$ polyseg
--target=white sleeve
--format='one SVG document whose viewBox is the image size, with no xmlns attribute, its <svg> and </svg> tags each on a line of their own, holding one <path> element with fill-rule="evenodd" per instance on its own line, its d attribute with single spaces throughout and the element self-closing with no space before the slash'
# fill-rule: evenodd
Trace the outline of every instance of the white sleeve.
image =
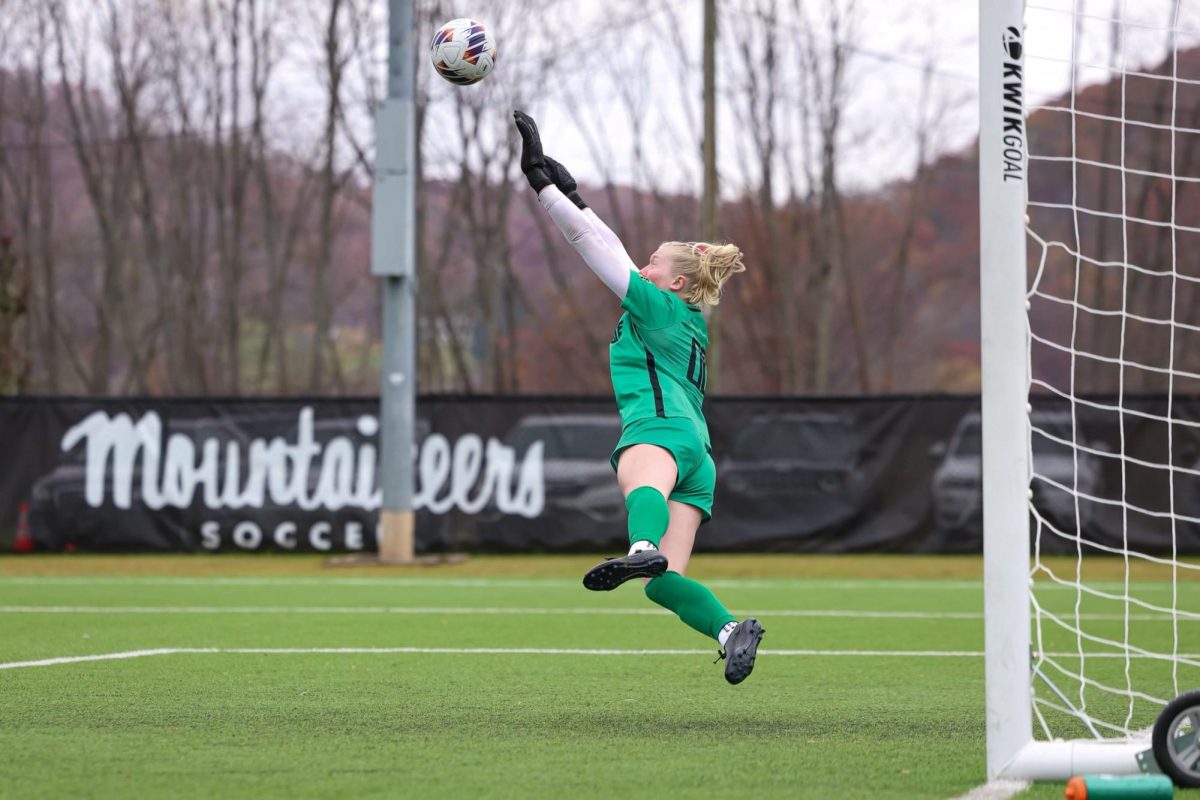
<svg viewBox="0 0 1200 800">
<path fill-rule="evenodd" d="M 616 235 L 590 207 L 583 209 L 583 213 L 588 219 L 604 241 L 614 253 L 626 261 L 630 269 L 636 272 L 638 268 L 626 251 L 621 241 Z"/>
<path fill-rule="evenodd" d="M 620 257 L 605 243 L 599 232 L 584 214 L 554 186 L 550 185 L 541 190 L 538 197 L 539 202 L 547 211 L 567 240 L 582 257 L 589 267 L 611 291 L 623 300 L 628 290 L 631 274 L 627 256 Z"/>
</svg>

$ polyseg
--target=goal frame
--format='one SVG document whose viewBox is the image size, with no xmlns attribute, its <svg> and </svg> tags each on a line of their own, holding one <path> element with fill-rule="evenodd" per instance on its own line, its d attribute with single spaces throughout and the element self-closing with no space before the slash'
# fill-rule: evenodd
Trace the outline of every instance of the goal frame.
<svg viewBox="0 0 1200 800">
<path fill-rule="evenodd" d="M 979 140 L 982 463 L 987 770 L 989 779 L 1063 780 L 1080 773 L 1132 774 L 1141 771 L 1136 757 L 1150 745 L 1142 740 L 1070 740 L 1036 741 L 1033 736 L 1033 672 L 1031 662 L 1031 598 L 1029 505 L 1031 476 L 1029 453 L 1029 332 L 1027 314 L 1026 217 L 1028 154 L 1026 145 L 1024 0 L 979 0 L 980 126 Z"/>
</svg>

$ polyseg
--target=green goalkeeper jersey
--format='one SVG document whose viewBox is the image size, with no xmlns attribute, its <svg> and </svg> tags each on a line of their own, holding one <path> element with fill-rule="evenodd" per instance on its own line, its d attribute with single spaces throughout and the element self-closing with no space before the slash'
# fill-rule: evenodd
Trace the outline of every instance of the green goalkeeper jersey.
<svg viewBox="0 0 1200 800">
<path fill-rule="evenodd" d="M 673 293 L 660 289 L 634 273 L 622 305 L 625 312 L 618 322 L 610 347 L 610 374 L 616 400 L 624 427 L 636 420 L 657 417 L 681 417 L 691 421 L 706 450 L 711 450 L 707 425 L 702 408 L 707 374 L 705 356 L 708 339 L 707 324 L 699 307 L 686 303 Z"/>
</svg>

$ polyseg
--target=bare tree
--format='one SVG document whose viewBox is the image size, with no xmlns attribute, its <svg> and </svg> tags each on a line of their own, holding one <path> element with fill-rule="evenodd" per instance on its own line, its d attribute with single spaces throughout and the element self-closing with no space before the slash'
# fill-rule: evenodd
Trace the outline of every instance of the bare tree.
<svg viewBox="0 0 1200 800">
<path fill-rule="evenodd" d="M 209 86 L 214 75 L 210 54 L 216 45 L 212 38 L 195 37 L 194 31 L 212 27 L 204 22 L 206 8 L 163 4 L 161 91 L 172 109 L 165 133 L 157 137 L 153 170 L 143 161 L 138 173 L 149 265 L 160 293 L 155 304 L 160 315 L 167 384 L 171 391 L 188 394 L 205 393 L 216 388 L 214 374 L 217 370 L 210 355 L 211 334 L 208 270 L 211 260 L 212 198 L 216 192 L 208 134 L 220 94 Z"/>
<path fill-rule="evenodd" d="M 331 332 L 332 310 L 329 293 L 329 273 L 331 267 L 337 193 L 343 178 L 339 176 L 337 166 L 338 99 L 347 63 L 347 55 L 342 46 L 339 34 L 339 24 L 345 0 L 331 0 L 328 5 L 323 43 L 323 67 L 327 93 L 322 134 L 322 155 L 318 193 L 317 249 L 313 260 L 312 289 L 313 317 L 308 388 L 315 392 L 326 390 L 326 361 Z"/>
<path fill-rule="evenodd" d="M 913 135 L 915 150 L 915 170 L 906 188 L 907 195 L 903 225 L 889 269 L 892 279 L 887 296 L 882 346 L 884 359 L 880 389 L 888 393 L 898 390 L 895 374 L 896 356 L 900 349 L 903 318 L 902 313 L 909 305 L 904 301 L 909 280 L 915 234 L 919 220 L 927 204 L 926 194 L 932 173 L 930 161 L 936 149 L 935 138 L 947 115 L 948 101 L 946 95 L 939 101 L 933 92 L 934 58 L 931 53 L 925 61 L 921 76 L 921 83 L 913 127 Z"/>
<path fill-rule="evenodd" d="M 855 0 L 830 4 L 826 9 L 825 31 L 829 41 L 824 59 L 812 25 L 802 25 L 806 31 L 807 75 L 812 84 L 812 98 L 815 102 L 819 159 L 819 217 L 813 239 L 818 268 L 816 275 L 816 315 L 815 348 L 811 386 L 815 391 L 823 393 L 830 390 L 835 282 L 840 276 L 845 284 L 858 364 L 860 390 L 870 392 L 869 366 L 866 354 L 860 302 L 851 271 L 845 257 L 845 234 L 841 192 L 838 180 L 843 114 L 847 99 L 846 74 L 851 51 L 846 45 L 855 28 Z M 799 9 L 802 0 L 794 0 Z"/>
<path fill-rule="evenodd" d="M 791 263 L 792 243 L 784 240 L 778 214 L 776 177 L 780 155 L 778 136 L 779 98 L 776 88 L 783 80 L 778 63 L 780 16 L 776 0 L 757 0 L 753 13 L 735 19 L 738 23 L 730 26 L 733 47 L 736 52 L 739 79 L 732 88 L 730 103 L 739 119 L 738 130 L 746 134 L 748 141 L 739 139 L 735 144 L 743 153 L 740 163 L 745 165 L 747 227 L 757 233 L 756 267 L 762 270 L 768 290 L 771 327 L 776 333 L 769 346 L 751 348 L 759 357 L 761 373 L 771 376 L 780 391 L 794 392 L 799 389 L 798 349 L 789 333 L 797 330 L 798 318 L 795 294 L 796 265 Z"/>
<path fill-rule="evenodd" d="M 139 17 L 129 37 L 114 6 L 111 17 L 108 38 L 112 55 L 112 86 L 118 104 L 122 144 L 127 147 L 129 164 L 133 173 L 132 214 L 136 222 L 129 230 L 140 234 L 141 251 L 137 256 L 150 270 L 131 269 L 126 279 L 129 289 L 127 296 L 141 298 L 143 291 L 141 275 L 148 272 L 153 287 L 151 295 L 155 302 L 145 304 L 145 315 L 130 312 L 119 316 L 127 322 L 122 346 L 130 363 L 125 385 L 135 387 L 141 393 L 149 393 L 151 367 L 159 344 L 164 337 L 162 309 L 171 307 L 170 280 L 171 266 L 165 252 L 157 218 L 159 195 L 154 174 L 159 171 L 155 162 L 152 122 L 146 118 L 143 108 L 157 63 L 154 50 L 141 48 L 127 42 L 147 32 L 139 26 L 158 22 L 154 17 Z M 167 375 L 177 375 L 182 368 L 171 347 L 166 346 Z"/>
<path fill-rule="evenodd" d="M 52 391 L 211 393 L 375 391 L 380 319 L 349 316 L 372 304 L 362 252 L 373 148 L 369 122 L 385 78 L 381 0 L 109 0 L 69 7 L 63 0 L 8 0 L 19 16 L 0 15 L 0 41 L 18 44 L 3 59 L 24 69 L 0 73 L 0 127 L 25 148 L 0 153 L 0 216 L 31 279 L 26 340 L 34 351 L 31 386 Z M 423 389 L 506 392 L 602 386 L 606 330 L 593 324 L 592 281 L 527 195 L 517 168 L 518 146 L 507 111 L 520 106 L 542 119 L 549 153 L 574 124 L 593 164 L 569 164 L 584 181 L 583 192 L 638 258 L 667 238 L 700 239 L 697 190 L 702 179 L 699 32 L 685 5 L 667 0 L 609 3 L 582 60 L 556 69 L 556 44 L 526 23 L 533 11 L 548 26 L 593 8 L 562 2 L 483 0 L 479 13 L 498 35 L 503 73 L 471 88 L 448 86 L 426 67 L 418 70 L 418 171 L 419 372 Z M 751 266 L 711 322 L 712 348 L 725 347 L 724 373 L 739 392 L 894 388 L 902 380 L 895 343 L 908 324 L 899 304 L 879 304 L 879 295 L 917 282 L 920 215 L 933 145 L 918 132 L 919 165 L 913 185 L 895 189 L 904 204 L 880 218 L 900 233 L 894 250 L 846 233 L 869 207 L 842 186 L 854 125 L 844 121 L 855 88 L 846 80 L 855 36 L 855 0 L 841 0 L 831 9 L 801 0 L 753 0 L 721 9 L 721 105 L 738 124 L 723 141 L 720 234 L 744 246 Z M 656 43 L 681 68 L 648 79 L 642 41 Z M 315 98 L 296 99 L 286 69 L 315 66 Z M 422 30 L 458 13 L 448 3 L 424 0 L 417 5 Z M 1139 184 L 1147 210 L 1163 202 L 1160 194 Z M 1137 243 L 1152 260 L 1161 242 Z"/>
<path fill-rule="evenodd" d="M 291 277 L 308 208 L 304 198 L 308 197 L 317 179 L 316 172 L 272 151 L 267 132 L 266 98 L 282 50 L 275 32 L 283 23 L 282 7 L 264 7 L 251 40 L 251 127 L 249 141 L 253 178 L 261 211 L 259 216 L 263 239 L 265 282 L 261 312 L 262 337 L 258 351 L 255 384 L 261 391 L 273 385 L 277 392 L 287 393 L 290 388 L 289 358 L 284 312 L 284 299 Z M 282 193 L 278 185 L 285 182 Z"/>
<path fill-rule="evenodd" d="M 242 254 L 245 246 L 244 231 L 247 191 L 250 184 L 249 156 L 252 151 L 243 142 L 242 60 L 245 19 L 253 27 L 256 10 L 255 0 L 229 0 L 229 3 L 205 2 L 205 16 L 214 73 L 213 77 L 212 136 L 214 145 L 213 202 L 216 212 L 217 255 L 221 280 L 219 329 L 222 346 L 217 359 L 217 367 L 228 392 L 236 395 L 240 390 L 240 374 Z"/>
<path fill-rule="evenodd" d="M 0 231 L 12 231 L 11 219 L 15 217 L 16 240 L 22 243 L 28 268 L 25 272 L 28 287 L 26 303 L 30 305 L 25 340 L 28 358 L 35 358 L 45 372 L 41 390 L 56 394 L 60 388 L 59 341 L 62 334 L 58 315 L 54 196 L 50 168 L 51 142 L 47 70 L 50 50 L 49 17 L 46 5 L 34 3 L 20 5 L 21 14 L 10 17 L 8 26 L 0 29 L 0 50 L 11 53 L 20 40 L 28 43 L 28 68 L 11 76 L 0 70 L 0 139 L 16 134 L 16 147 L 0 147 Z M 36 275 L 40 282 L 35 285 L 30 275 Z"/>
<path fill-rule="evenodd" d="M 0 234 L 0 394 L 10 395 L 23 393 L 27 387 L 29 362 L 27 344 L 21 340 L 21 323 L 28 309 L 29 275 L 14 247 L 13 237 L 9 234 Z"/>
<path fill-rule="evenodd" d="M 534 110 L 526 103 L 532 85 L 546 84 L 557 50 L 522 24 L 536 6 L 541 15 L 561 13 L 565 4 L 524 1 L 494 6 L 489 23 L 498 40 L 522 51 L 525 58 L 507 64 L 506 82 L 491 81 L 469 91 L 436 82 L 430 96 L 436 100 L 424 119 L 427 131 L 432 117 L 442 134 L 422 155 L 453 166 L 452 204 L 444 213 L 453 215 L 455 226 L 446 230 L 450 239 L 440 248 L 449 262 L 435 268 L 432 290 L 441 313 L 440 329 L 449 333 L 455 363 L 465 367 L 468 353 L 460 345 L 463 320 L 475 320 L 476 362 L 470 364 L 479 384 L 499 393 L 519 390 L 521 377 L 518 343 L 522 328 L 536 338 L 542 321 L 541 307 L 546 298 L 544 285 L 529 281 L 516 264 L 512 229 L 515 221 L 513 199 L 523 181 L 516 169 L 520 143 L 513 130 L 509 110 L 515 108 Z M 457 279 L 445 279 L 447 272 Z"/>
<path fill-rule="evenodd" d="M 131 209 L 118 177 L 127 168 L 128 152 L 120 143 L 92 145 L 92 141 L 103 142 L 114 128 L 108 110 L 93 92 L 89 78 L 89 34 L 71 30 L 62 0 L 52 0 L 49 6 L 55 37 L 55 51 L 59 73 L 66 76 L 62 84 L 62 98 L 68 114 L 69 134 L 98 229 L 100 254 L 98 273 L 95 277 L 96 292 L 91 299 L 95 315 L 90 352 L 90 363 L 84 376 L 85 390 L 102 396 L 110 391 L 113 365 L 116 328 L 125 293 L 122 280 L 123 268 L 128 259 L 126 244 L 129 240 Z M 118 10 L 110 1 L 108 12 L 115 15 Z M 80 35 L 82 40 L 70 41 L 71 32 Z M 110 45 L 119 46 L 120 42 L 110 40 Z M 75 69 L 69 62 L 74 57 Z M 110 53 L 116 59 L 120 53 Z"/>
</svg>

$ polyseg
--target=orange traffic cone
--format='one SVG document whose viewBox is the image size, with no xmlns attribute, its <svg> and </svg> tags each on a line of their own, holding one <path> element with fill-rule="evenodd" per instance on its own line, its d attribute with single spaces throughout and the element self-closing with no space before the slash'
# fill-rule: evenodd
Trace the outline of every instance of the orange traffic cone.
<svg viewBox="0 0 1200 800">
<path fill-rule="evenodd" d="M 34 550 L 34 541 L 30 531 L 28 520 L 29 512 L 29 505 L 26 501 L 19 504 L 18 518 L 15 536 L 12 549 L 14 553 L 27 553 Z"/>
</svg>

